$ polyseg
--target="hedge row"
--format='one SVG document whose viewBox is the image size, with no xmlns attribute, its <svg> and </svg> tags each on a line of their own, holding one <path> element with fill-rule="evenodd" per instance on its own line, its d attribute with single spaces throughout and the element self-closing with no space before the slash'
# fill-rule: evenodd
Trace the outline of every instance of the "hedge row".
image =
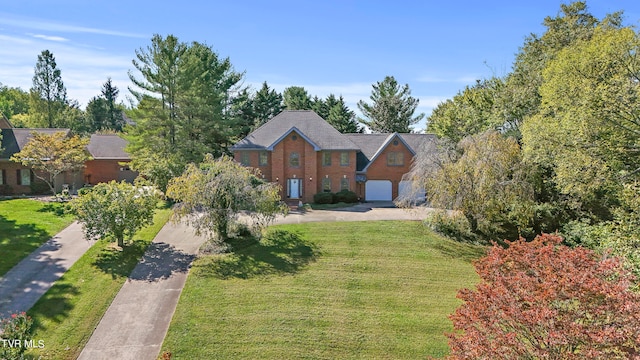
<svg viewBox="0 0 640 360">
<path fill-rule="evenodd" d="M 342 202 L 347 203 L 354 203 L 358 202 L 358 198 L 355 192 L 347 190 L 341 190 L 340 192 L 334 193 L 326 192 L 318 193 L 314 195 L 314 203 L 319 204 L 330 204 Z"/>
</svg>

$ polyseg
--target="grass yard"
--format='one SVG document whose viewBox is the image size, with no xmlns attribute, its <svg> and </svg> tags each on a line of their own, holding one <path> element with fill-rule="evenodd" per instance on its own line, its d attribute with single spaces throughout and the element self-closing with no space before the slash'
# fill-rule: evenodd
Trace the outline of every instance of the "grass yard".
<svg viewBox="0 0 640 360">
<path fill-rule="evenodd" d="M 46 203 L 31 199 L 9 199 L 0 201 L 0 255 L 0 276 L 2 276 L 24 258 L 57 233 L 73 222 L 73 215 L 64 214 L 64 205 L 59 203 Z"/>
<path fill-rule="evenodd" d="M 44 349 L 32 349 L 27 353 L 35 358 L 50 359 L 76 359 L 109 306 L 150 243 L 171 215 L 171 209 L 158 209 L 154 217 L 154 224 L 138 232 L 133 242 L 126 245 L 124 251 L 116 250 L 111 242 L 102 239 L 89 249 L 52 287 L 27 313 L 34 318 L 35 330 L 32 339 L 43 340 L 45 345 Z"/>
<path fill-rule="evenodd" d="M 449 353 L 445 333 L 453 328 L 447 317 L 461 303 L 455 297 L 458 289 L 473 286 L 478 280 L 470 261 L 484 254 L 485 248 L 454 242 L 435 235 L 418 222 L 375 222 L 357 222 L 313 223 L 277 226 L 273 228 L 295 233 L 300 236 L 283 235 L 279 240 L 252 245 L 232 254 L 203 256 L 196 260 L 182 294 L 161 352 L 172 352 L 172 359 L 380 359 L 440 357 Z"/>
</svg>

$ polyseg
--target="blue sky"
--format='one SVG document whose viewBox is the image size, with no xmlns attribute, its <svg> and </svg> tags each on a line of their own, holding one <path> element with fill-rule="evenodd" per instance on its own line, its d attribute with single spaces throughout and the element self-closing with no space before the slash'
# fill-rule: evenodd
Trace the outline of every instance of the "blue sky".
<svg viewBox="0 0 640 360">
<path fill-rule="evenodd" d="M 391 74 L 401 83 L 408 83 L 414 96 L 420 99 L 419 111 L 429 114 L 436 105 L 478 79 L 504 75 L 510 71 L 515 55 L 528 34 L 543 32 L 542 21 L 547 16 L 554 16 L 560 11 L 560 1 L 408 1 L 233 1 L 143 1 L 129 0 L 91 1 L 83 0 L 35 1 L 4 1 L 0 9 L 0 84 L 30 89 L 37 55 L 44 49 L 50 50 L 55 56 L 70 98 L 78 100 L 83 108 L 91 97 L 98 95 L 102 85 L 110 76 L 121 91 L 120 100 L 125 100 L 130 82 L 126 73 L 134 69 L 131 63 L 137 49 L 149 46 L 152 34 L 173 35 L 186 42 L 196 41 L 208 44 L 222 57 L 229 57 L 236 70 L 245 72 L 245 84 L 257 89 L 264 80 L 279 91 L 289 86 L 304 86 L 310 94 L 323 97 L 331 93 L 344 96 L 349 106 L 355 111 L 357 100 L 369 98 L 372 84 Z M 640 2 L 628 0 L 587 0 L 590 12 L 599 18 L 610 12 L 624 10 L 626 24 L 640 26 Z"/>
</svg>

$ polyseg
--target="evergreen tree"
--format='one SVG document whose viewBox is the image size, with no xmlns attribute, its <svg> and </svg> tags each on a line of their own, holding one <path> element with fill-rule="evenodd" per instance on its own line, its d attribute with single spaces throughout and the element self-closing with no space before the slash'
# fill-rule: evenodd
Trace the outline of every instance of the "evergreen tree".
<svg viewBox="0 0 640 360">
<path fill-rule="evenodd" d="M 61 77 L 61 72 L 58 68 L 53 54 L 48 50 L 44 50 L 38 57 L 33 78 L 33 84 L 30 94 L 30 114 L 32 121 L 43 127 L 53 128 L 59 125 L 61 114 L 67 104 L 67 93 Z"/>
<path fill-rule="evenodd" d="M 285 89 L 283 93 L 284 101 L 284 105 L 287 110 L 308 110 L 312 109 L 312 101 L 310 96 L 307 91 L 302 87 L 296 86 L 292 86 Z"/>
<path fill-rule="evenodd" d="M 108 78 L 106 82 L 104 83 L 102 88 L 101 93 L 105 101 L 104 104 L 106 107 L 106 128 L 112 129 L 116 131 L 121 131 L 124 125 L 124 121 L 123 114 L 122 110 L 117 106 L 116 101 L 119 91 L 112 83 L 111 78 Z"/>
<path fill-rule="evenodd" d="M 369 120 L 360 119 L 360 121 L 368 126 L 373 132 L 382 133 L 394 132 L 407 133 L 411 131 L 410 126 L 423 119 L 426 114 L 422 113 L 415 117 L 414 114 L 419 102 L 419 100 L 411 96 L 411 92 L 407 84 L 401 87 L 393 76 L 387 76 L 383 81 L 373 85 L 372 93 L 370 97 L 372 105 L 360 100 L 357 105 L 360 110 Z"/>
<path fill-rule="evenodd" d="M 343 97 L 341 96 L 333 103 L 334 97 L 331 93 L 327 99 L 326 104 L 334 103 L 330 108 L 329 113 L 326 119 L 332 126 L 342 133 L 359 133 L 363 132 L 364 128 L 362 128 L 356 119 L 355 112 L 349 109 L 345 103 Z"/>
<path fill-rule="evenodd" d="M 254 128 L 257 128 L 281 112 L 285 108 L 283 104 L 283 96 L 274 89 L 270 89 L 265 80 L 260 90 L 256 92 L 252 102 L 253 108 L 253 114 L 255 118 Z"/>
</svg>

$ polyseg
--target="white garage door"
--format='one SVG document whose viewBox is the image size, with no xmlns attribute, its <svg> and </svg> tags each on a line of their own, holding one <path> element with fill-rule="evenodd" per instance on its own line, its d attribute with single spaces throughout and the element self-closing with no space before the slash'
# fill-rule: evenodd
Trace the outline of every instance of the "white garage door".
<svg viewBox="0 0 640 360">
<path fill-rule="evenodd" d="M 410 200 L 416 202 L 421 202 L 425 200 L 425 189 L 414 190 L 412 186 L 412 181 L 400 181 L 399 186 L 399 193 L 398 200 L 402 201 L 408 198 Z"/>
<path fill-rule="evenodd" d="M 392 185 L 391 181 L 387 180 L 368 180 L 365 184 L 365 197 L 366 201 L 392 201 Z"/>
</svg>

